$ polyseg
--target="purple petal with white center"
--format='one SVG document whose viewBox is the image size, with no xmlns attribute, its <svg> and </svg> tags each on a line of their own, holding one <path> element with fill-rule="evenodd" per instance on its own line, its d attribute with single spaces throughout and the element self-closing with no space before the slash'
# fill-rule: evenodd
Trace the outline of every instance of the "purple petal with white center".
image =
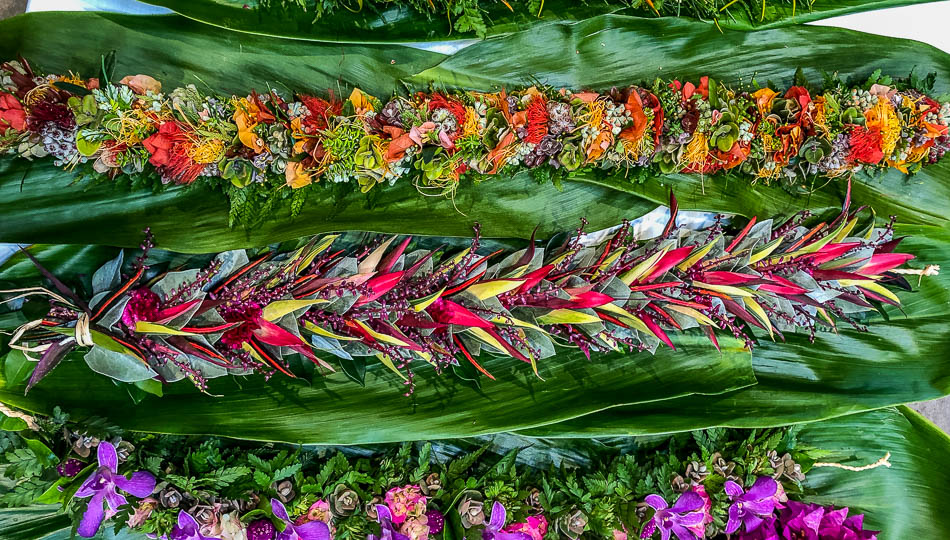
<svg viewBox="0 0 950 540">
<path fill-rule="evenodd" d="M 104 493 L 107 504 L 112 511 L 118 510 L 120 507 L 128 504 L 127 499 L 122 495 L 115 492 L 114 488 L 110 487 L 102 491 Z"/>
<path fill-rule="evenodd" d="M 85 538 L 90 538 L 95 536 L 101 526 L 104 516 L 103 500 L 104 496 L 103 492 L 99 491 L 91 498 L 84 513 L 77 531 L 79 535 Z"/>
<path fill-rule="evenodd" d="M 504 526 L 507 518 L 507 513 L 505 507 L 500 502 L 496 501 L 493 503 L 490 520 L 487 526 L 488 529 L 496 532 L 501 530 Z"/>
<path fill-rule="evenodd" d="M 739 515 L 739 511 L 737 505 L 734 504 L 729 507 L 728 514 L 728 520 L 727 525 L 724 532 L 728 535 L 733 533 L 738 530 L 742 522 Z"/>
<path fill-rule="evenodd" d="M 672 510 L 677 513 L 681 513 L 692 512 L 701 509 L 704 505 L 703 499 L 696 493 L 692 491 L 686 491 L 679 497 L 671 509 Z"/>
<path fill-rule="evenodd" d="M 97 471 L 93 471 L 84 481 L 74 495 L 77 498 L 84 498 L 89 497 L 96 493 L 98 490 L 93 487 L 96 486 L 100 475 Z"/>
<path fill-rule="evenodd" d="M 738 497 L 744 494 L 744 492 L 741 486 L 735 482 L 730 480 L 727 480 L 724 485 L 724 489 L 727 494 L 733 500 Z"/>
<path fill-rule="evenodd" d="M 656 510 L 666 509 L 668 506 L 667 502 L 660 496 L 655 494 L 651 494 L 645 498 L 645 502 L 650 506 Z"/>
<path fill-rule="evenodd" d="M 104 441 L 99 444 L 97 453 L 98 455 L 98 460 L 100 467 L 107 467 L 113 472 L 117 472 L 118 460 L 116 450 L 114 446 L 108 442 Z"/>
<path fill-rule="evenodd" d="M 155 478 L 151 473 L 144 471 L 140 471 L 132 474 L 131 478 L 117 475 L 114 479 L 115 484 L 124 491 L 138 498 L 144 498 L 151 494 L 155 488 L 156 482 Z"/>
<path fill-rule="evenodd" d="M 278 499 L 271 499 L 271 504 L 273 513 L 277 518 L 289 523 L 290 519 L 285 507 Z"/>
<path fill-rule="evenodd" d="M 778 487 L 778 483 L 773 478 L 764 476 L 760 476 L 756 480 L 748 492 L 750 499 L 755 499 L 759 500 L 773 497 L 777 491 Z"/>
</svg>

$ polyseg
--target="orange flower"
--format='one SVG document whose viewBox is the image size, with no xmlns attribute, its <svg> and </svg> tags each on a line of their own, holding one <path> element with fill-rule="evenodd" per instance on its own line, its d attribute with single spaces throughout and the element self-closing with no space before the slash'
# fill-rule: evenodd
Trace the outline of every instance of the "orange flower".
<svg viewBox="0 0 950 540">
<path fill-rule="evenodd" d="M 305 168 L 301 162 L 288 162 L 285 171 L 286 185 L 293 189 L 297 189 L 309 185 L 313 182 L 312 176 Z"/>
<path fill-rule="evenodd" d="M 643 104 L 638 92 L 634 89 L 632 89 L 625 104 L 625 110 L 631 114 L 633 125 L 623 130 L 617 137 L 635 143 L 639 141 L 643 136 L 646 130 L 648 119 L 643 110 Z"/>
<path fill-rule="evenodd" d="M 238 136 L 240 141 L 247 147 L 255 151 L 256 154 L 268 150 L 262 138 L 252 131 L 259 125 L 258 118 L 261 112 L 260 108 L 256 102 L 241 98 L 238 102 L 233 115 L 233 119 L 238 128 Z"/>
<path fill-rule="evenodd" d="M 755 100 L 761 116 L 764 118 L 771 112 L 772 104 L 774 98 L 778 93 L 769 88 L 761 88 L 752 94 L 752 96 Z"/>
</svg>

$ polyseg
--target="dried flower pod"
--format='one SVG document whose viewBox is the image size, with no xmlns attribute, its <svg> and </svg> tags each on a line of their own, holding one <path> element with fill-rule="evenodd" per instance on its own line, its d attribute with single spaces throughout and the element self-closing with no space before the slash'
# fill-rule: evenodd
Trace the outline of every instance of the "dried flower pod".
<svg viewBox="0 0 950 540">
<path fill-rule="evenodd" d="M 293 482 L 288 479 L 272 485 L 272 487 L 276 493 L 279 500 L 284 503 L 290 502 L 296 495 Z"/>
<path fill-rule="evenodd" d="M 116 449 L 117 456 L 119 463 L 123 463 L 128 460 L 135 448 L 133 444 L 127 441 L 124 441 L 120 438 L 112 443 Z"/>
<path fill-rule="evenodd" d="M 691 482 L 698 483 L 702 483 L 709 474 L 706 464 L 696 461 L 692 461 L 688 464 L 685 475 Z"/>
<path fill-rule="evenodd" d="M 64 430 L 67 442 L 69 443 L 73 452 L 77 455 L 83 458 L 87 458 L 91 453 L 92 449 L 98 447 L 99 441 L 99 438 L 82 433 L 69 432 L 68 430 Z"/>
<path fill-rule="evenodd" d="M 734 472 L 736 465 L 735 463 L 730 461 L 728 462 L 722 458 L 720 453 L 716 452 L 711 457 L 714 472 L 726 479 L 741 484 L 739 477 Z"/>
<path fill-rule="evenodd" d="M 172 487 L 166 487 L 159 495 L 159 501 L 162 506 L 166 508 L 178 508 L 183 500 L 182 494 L 176 489 Z"/>
<path fill-rule="evenodd" d="M 382 497 L 374 496 L 370 501 L 365 504 L 364 509 L 365 512 L 370 519 L 374 521 L 377 519 L 377 513 L 376 506 L 380 504 L 384 504 Z"/>
<path fill-rule="evenodd" d="M 676 475 L 671 481 L 671 486 L 674 492 L 679 493 L 683 493 L 689 489 L 690 485 L 682 476 Z"/>
<path fill-rule="evenodd" d="M 794 461 L 789 453 L 779 456 L 776 451 L 772 450 L 767 454 L 771 466 L 774 470 L 773 477 L 776 479 L 783 477 L 795 482 L 800 482 L 804 481 L 805 477 L 801 470 L 801 466 Z"/>
<path fill-rule="evenodd" d="M 423 493 L 428 496 L 433 493 L 435 493 L 442 489 L 442 485 L 440 476 L 438 472 L 433 472 L 426 477 L 420 487 Z"/>
<path fill-rule="evenodd" d="M 543 512 L 543 506 L 541 500 L 541 491 L 536 488 L 532 488 L 529 493 L 525 500 L 526 505 L 531 508 L 532 514 L 539 514 Z"/>
<path fill-rule="evenodd" d="M 360 502 L 358 494 L 354 491 L 343 484 L 338 484 L 335 488 L 330 499 L 330 510 L 333 515 L 337 517 L 347 517 L 353 514 L 359 506 Z"/>
<path fill-rule="evenodd" d="M 462 524 L 465 529 L 484 524 L 486 517 L 484 511 L 483 495 L 479 492 L 474 490 L 466 490 L 462 495 L 459 505 L 459 512 Z"/>
<path fill-rule="evenodd" d="M 567 538 L 571 540 L 576 540 L 581 536 L 586 528 L 588 521 L 586 514 L 577 508 L 573 508 L 570 512 L 561 515 L 555 522 L 555 529 L 563 538 Z"/>
</svg>

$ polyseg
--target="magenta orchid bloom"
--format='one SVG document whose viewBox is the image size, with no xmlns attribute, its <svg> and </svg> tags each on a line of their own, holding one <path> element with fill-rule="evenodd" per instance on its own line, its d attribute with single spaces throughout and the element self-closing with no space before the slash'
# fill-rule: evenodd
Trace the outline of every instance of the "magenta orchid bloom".
<svg viewBox="0 0 950 540">
<path fill-rule="evenodd" d="M 531 534 L 523 532 L 507 532 L 503 530 L 507 519 L 507 512 L 504 506 L 499 502 L 495 501 L 493 504 L 489 522 L 485 526 L 483 533 L 483 540 L 532 540 Z"/>
<path fill-rule="evenodd" d="M 381 525 L 381 534 L 378 536 L 371 534 L 367 536 L 367 540 L 411 540 L 408 536 L 398 532 L 393 523 L 393 516 L 388 507 L 384 505 L 376 505 L 375 507 L 377 514 L 377 520 Z"/>
<path fill-rule="evenodd" d="M 128 504 L 127 498 L 117 492 L 117 488 L 135 497 L 144 498 L 151 494 L 155 487 L 156 481 L 152 474 L 144 471 L 135 472 L 130 478 L 117 474 L 118 458 L 115 447 L 110 442 L 101 442 L 97 449 L 99 467 L 83 483 L 74 495 L 77 498 L 91 498 L 84 513 L 77 531 L 80 536 L 90 538 L 96 535 L 103 521 L 107 517 L 103 505 L 104 501 L 109 507 L 109 517 L 115 514 L 120 507 Z"/>
<path fill-rule="evenodd" d="M 733 502 L 728 511 L 728 521 L 725 531 L 726 535 L 736 532 L 743 524 L 747 533 L 752 532 L 762 524 L 763 520 L 771 516 L 775 509 L 775 495 L 778 489 L 778 484 L 773 478 L 765 476 L 760 476 L 746 493 L 741 486 L 731 480 L 725 482 L 724 489 Z"/>
<path fill-rule="evenodd" d="M 181 509 L 178 515 L 177 524 L 173 528 L 169 536 L 169 540 L 220 540 L 220 538 L 203 536 L 200 532 L 200 526 L 196 519 L 188 513 Z"/>
<path fill-rule="evenodd" d="M 329 527 L 326 523 L 319 521 L 313 521 L 299 525 L 295 525 L 291 519 L 284 505 L 278 499 L 271 499 L 271 506 L 275 517 L 283 521 L 286 525 L 284 530 L 277 534 L 276 540 L 330 540 L 331 536 Z"/>
<path fill-rule="evenodd" d="M 662 540 L 669 540 L 672 532 L 678 540 L 696 540 L 700 538 L 689 528 L 701 525 L 705 519 L 703 499 L 696 492 L 686 491 L 680 496 L 672 507 L 668 507 L 667 503 L 661 496 L 653 494 L 646 497 L 645 502 L 656 511 L 641 533 L 641 538 L 650 538 L 658 528 Z"/>
</svg>

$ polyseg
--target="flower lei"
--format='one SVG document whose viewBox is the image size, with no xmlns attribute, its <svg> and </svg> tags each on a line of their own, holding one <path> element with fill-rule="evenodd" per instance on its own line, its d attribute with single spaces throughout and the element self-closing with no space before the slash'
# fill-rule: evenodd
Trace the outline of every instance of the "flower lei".
<svg viewBox="0 0 950 540">
<path fill-rule="evenodd" d="M 647 85 L 613 89 L 605 93 L 536 87 L 496 92 L 419 92 L 383 102 L 355 88 L 347 100 L 272 92 L 239 96 L 204 95 L 193 84 L 162 93 L 162 83 L 147 75 L 128 76 L 114 84 L 105 79 L 83 79 L 73 75 L 38 75 L 25 60 L 0 64 L 0 153 L 27 158 L 52 158 L 56 164 L 70 168 L 85 164 L 110 179 L 122 174 L 156 173 L 164 183 L 190 184 L 200 177 L 228 191 L 233 203 L 275 197 L 282 187 L 295 191 L 293 208 L 299 211 L 307 194 L 300 189 L 315 184 L 349 184 L 364 192 L 382 184 L 411 181 L 425 194 L 451 194 L 466 178 L 474 181 L 531 169 L 540 180 L 556 181 L 581 169 L 662 174 L 679 172 L 692 174 L 737 173 L 753 182 L 808 177 L 849 177 L 858 171 L 894 168 L 908 174 L 938 160 L 950 147 L 950 103 L 941 103 L 905 83 L 876 73 L 865 85 L 849 87 L 834 79 L 821 93 L 796 85 L 782 92 L 768 88 L 730 88 L 705 76 L 698 83 L 660 80 Z"/>
<path fill-rule="evenodd" d="M 675 349 L 675 335 L 698 327 L 718 350 L 717 329 L 754 347 L 753 329 L 778 340 L 787 332 L 835 329 L 838 320 L 863 330 L 855 313 L 872 309 L 871 301 L 899 306 L 900 300 L 887 286 L 911 289 L 901 274 L 933 272 L 899 268 L 914 256 L 895 251 L 902 238 L 894 238 L 891 226 L 858 228 L 860 211 L 850 211 L 850 195 L 837 218 L 806 228 L 807 211 L 785 221 L 752 219 L 741 230 L 730 234 L 721 222 L 701 231 L 678 227 L 675 197 L 670 218 L 660 236 L 644 242 L 634 239 L 629 222 L 592 245 L 581 230 L 561 246 L 546 251 L 531 241 L 527 248 L 506 255 L 481 251 L 478 234 L 469 247 L 456 253 L 409 248 L 412 238 L 388 237 L 346 250 L 333 248 L 339 234 L 312 238 L 292 252 L 265 251 L 255 256 L 243 250 L 220 253 L 203 268 L 161 273 L 146 267 L 143 253 L 124 274 L 122 253 L 93 274 L 91 298 L 83 300 L 26 253 L 59 292 L 38 287 L 13 291 L 10 300 L 33 296 L 48 297 L 53 307 L 44 318 L 21 325 L 10 345 L 27 352 L 42 352 L 26 390 L 47 375 L 72 349 L 89 348 L 84 360 L 96 371 L 110 375 L 121 366 L 122 382 L 152 379 L 167 383 L 187 378 L 204 390 L 208 378 L 254 371 L 295 377 L 292 354 L 331 372 L 330 356 L 340 363 L 371 355 L 399 375 L 412 391 L 414 364 L 424 363 L 438 370 L 465 362 L 490 379 L 495 377 L 478 361 L 481 351 L 522 360 L 537 374 L 544 359 L 556 354 L 556 343 L 576 346 L 587 356 L 623 349 L 654 352 L 659 345 Z"/>
<path fill-rule="evenodd" d="M 35 418 L 38 429 L 8 433 L 12 448 L 43 448 L 50 461 L 21 477 L 7 467 L 5 480 L 24 506 L 37 498 L 44 503 L 63 503 L 82 537 L 94 537 L 109 520 L 121 528 L 171 540 L 427 540 L 439 538 L 449 526 L 455 538 L 491 540 L 541 540 L 552 531 L 557 538 L 650 538 L 690 540 L 728 536 L 745 540 L 799 537 L 874 539 L 876 533 L 862 529 L 862 516 L 799 500 L 808 465 L 821 451 L 798 442 L 795 429 L 747 430 L 704 430 L 637 453 L 612 454 L 578 467 L 543 469 L 517 463 L 517 450 L 507 457 L 491 454 L 492 440 L 470 451 L 435 452 L 432 444 L 405 444 L 384 449 L 318 451 L 213 438 L 147 435 L 130 432 L 101 433 L 71 421 L 59 412 L 55 418 Z"/>
</svg>

